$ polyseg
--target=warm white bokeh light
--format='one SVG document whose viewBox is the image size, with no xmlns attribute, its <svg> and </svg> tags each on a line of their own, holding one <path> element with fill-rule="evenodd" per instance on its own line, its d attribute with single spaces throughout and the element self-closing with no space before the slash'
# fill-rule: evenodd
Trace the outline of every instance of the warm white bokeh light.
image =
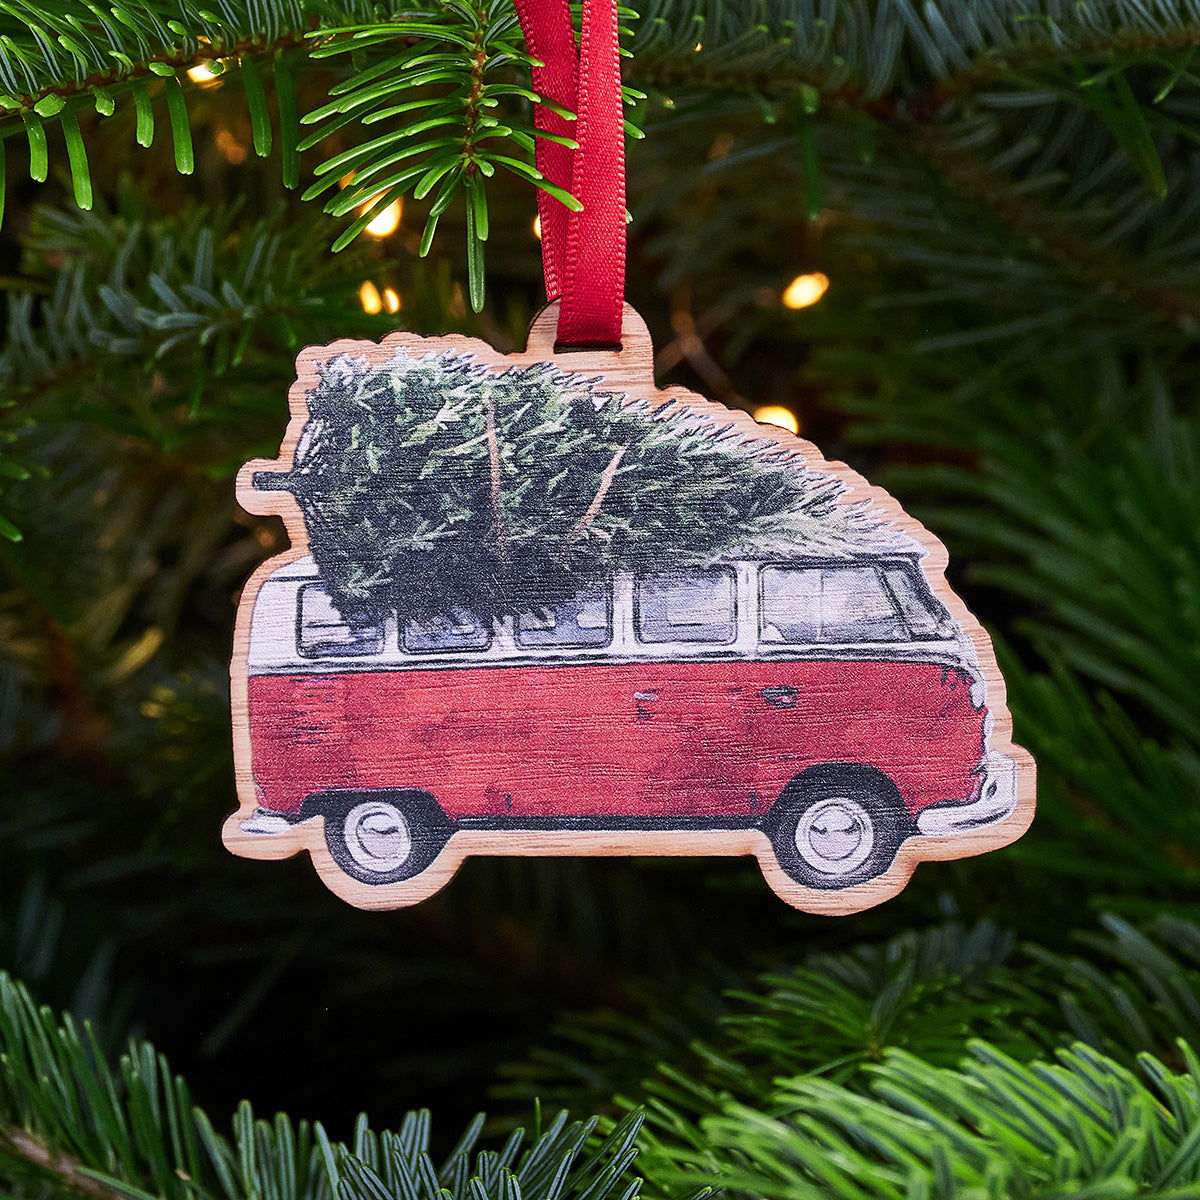
<svg viewBox="0 0 1200 1200">
<path fill-rule="evenodd" d="M 188 69 L 186 73 L 189 79 L 195 83 L 205 83 L 213 81 L 217 76 L 217 72 L 213 70 L 212 65 L 207 63 L 201 63 Z"/>
<path fill-rule="evenodd" d="M 233 165 L 239 165 L 246 160 L 248 152 L 246 146 L 239 141 L 229 129 L 222 127 L 217 129 L 215 136 L 215 144 L 226 160 Z"/>
<path fill-rule="evenodd" d="M 361 285 L 358 293 L 360 302 L 363 309 L 367 314 L 372 315 L 380 313 L 383 307 L 383 301 L 379 291 L 375 284 L 370 281 L 364 281 Z"/>
<path fill-rule="evenodd" d="M 401 297 L 395 289 L 386 286 L 382 293 L 382 300 L 384 309 L 390 314 L 394 314 L 400 311 L 401 305 Z"/>
<path fill-rule="evenodd" d="M 385 238 L 394 233 L 399 226 L 402 218 L 402 202 L 398 199 L 393 201 L 377 214 L 364 229 L 369 236 L 379 239 Z M 372 199 L 359 208 L 360 215 L 366 213 L 376 201 Z"/>
<path fill-rule="evenodd" d="M 533 225 L 533 232 L 535 237 L 540 241 L 542 240 L 542 224 L 540 214 L 534 218 Z"/>
<path fill-rule="evenodd" d="M 764 405 L 753 410 L 752 416 L 757 422 L 773 425 L 787 430 L 792 433 L 798 433 L 799 425 L 796 415 L 785 407 L 778 405 Z"/>
<path fill-rule="evenodd" d="M 793 279 L 782 295 L 782 302 L 786 308 L 798 309 L 810 306 L 816 303 L 824 296 L 830 285 L 829 278 L 822 272 L 814 272 L 800 275 Z"/>
</svg>

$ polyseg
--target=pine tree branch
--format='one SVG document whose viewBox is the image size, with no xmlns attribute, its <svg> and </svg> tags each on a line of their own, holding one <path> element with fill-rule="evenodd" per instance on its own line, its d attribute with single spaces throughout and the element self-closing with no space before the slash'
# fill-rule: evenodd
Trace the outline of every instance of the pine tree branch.
<svg viewBox="0 0 1200 1200">
<path fill-rule="evenodd" d="M 501 485 L 501 467 L 496 426 L 496 389 L 488 389 L 485 403 L 486 425 L 490 479 L 490 494 L 493 529 L 496 540 L 498 558 L 503 565 L 508 563 L 508 535 L 503 508 Z"/>
<path fill-rule="evenodd" d="M 195 207 L 169 215 L 147 211 L 135 222 L 107 212 L 91 214 L 45 208 L 33 212 L 25 274 L 11 284 L 0 379 L 7 392 L 28 399 L 53 393 L 97 373 L 105 361 L 162 362 L 184 350 L 205 350 L 204 359 L 188 365 L 203 383 L 205 362 L 219 376 L 257 346 L 269 345 L 285 360 L 303 340 L 316 340 L 324 331 L 324 322 L 345 311 L 342 294 L 326 295 L 326 290 L 345 276 L 333 267 L 317 239 L 286 223 L 282 209 L 249 224 Z M 291 232 L 291 246 L 282 247 L 285 228 Z M 362 329 L 369 330 L 373 324 L 364 313 Z"/>
<path fill-rule="evenodd" d="M 1103 36 L 1082 37 L 1064 44 L 1034 43 L 1000 55 L 980 58 L 968 68 L 954 73 L 926 92 L 914 97 L 897 97 L 866 106 L 867 111 L 885 121 L 895 116 L 900 103 L 917 121 L 934 122 L 948 102 L 964 100 L 978 94 L 981 90 L 1001 85 L 1028 86 L 1029 81 L 1043 82 L 1049 74 L 1065 67 L 1072 68 L 1071 82 L 1080 83 L 1079 64 L 1090 64 L 1097 70 L 1110 68 L 1114 60 L 1153 64 L 1159 61 L 1158 56 L 1186 51 L 1200 46 L 1200 26 L 1165 29 L 1157 34 L 1129 31 Z"/>
<path fill-rule="evenodd" d="M 41 1139 L 26 1130 L 14 1127 L 0 1121 L 0 1160 L 8 1155 L 54 1177 L 56 1187 L 87 1197 L 91 1200 L 129 1200 L 125 1194 L 107 1187 L 88 1174 L 79 1160 L 60 1151 L 52 1149 Z"/>
<path fill-rule="evenodd" d="M 1070 8 L 1041 0 L 993 0 L 985 6 L 968 6 L 960 0 L 932 0 L 918 12 L 915 5 L 832 3 L 817 14 L 799 0 L 780 0 L 769 7 L 751 0 L 730 0 L 719 10 L 720 22 L 697 0 L 665 0 L 633 28 L 631 78 L 651 87 L 687 86 L 756 91 L 769 96 L 816 88 L 859 107 L 887 96 L 919 96 L 926 81 L 938 81 L 943 100 L 1048 62 L 1128 54 L 1143 57 L 1196 44 L 1195 12 L 1185 0 L 1167 0 L 1151 15 L 1144 5 L 1123 0 Z M 932 101 L 919 107 L 936 112 Z"/>
<path fill-rule="evenodd" d="M 29 23 L 23 38 L 0 40 L 0 133 L 24 131 L 30 140 L 32 176 L 44 180 L 48 168 L 46 122 L 57 119 L 66 141 L 77 201 L 87 207 L 93 188 L 77 112 L 91 99 L 102 114 L 113 113 L 117 95 L 134 94 L 140 142 L 150 144 L 155 116 L 145 80 L 163 75 L 179 171 L 190 173 L 194 157 L 179 70 L 201 62 L 240 62 L 259 155 L 270 151 L 272 124 L 256 62 L 275 65 L 286 183 L 299 181 L 291 69 L 339 61 L 346 77 L 303 123 L 318 124 L 305 147 L 335 135 L 341 150 L 319 166 L 309 198 L 350 180 L 325 206 L 333 216 L 359 212 L 334 247 L 349 245 L 383 207 L 405 195 L 434 196 L 421 247 L 427 253 L 442 215 L 465 193 L 469 288 L 472 307 L 479 311 L 484 299 L 483 245 L 487 238 L 486 180 L 500 167 L 575 205 L 540 175 L 532 161 L 537 136 L 523 108 L 538 99 L 522 78 L 529 65 L 509 0 L 443 6 L 424 0 L 403 18 L 364 20 L 361 8 L 302 0 L 228 1 L 218 18 L 185 2 L 176 18 L 157 0 L 140 0 L 146 30 L 125 18 L 107 17 L 82 0 L 68 0 L 67 8 L 43 13 L 48 35 Z M 753 94 L 764 112 L 799 102 L 807 120 L 861 113 L 888 127 L 937 125 L 983 91 L 1017 94 L 1038 87 L 1051 96 L 1094 106 L 1156 190 L 1166 186 L 1146 127 L 1180 124 L 1133 97 L 1122 72 L 1133 69 L 1164 70 L 1175 87 L 1183 70 L 1163 61 L 1196 47 L 1200 35 L 1183 0 L 1160 5 L 1153 20 L 1132 0 L 1116 0 L 1101 12 L 1080 9 L 1067 16 L 1039 0 L 991 0 L 985 12 L 964 17 L 956 0 L 932 2 L 919 13 L 906 3 L 865 5 L 835 0 L 814 17 L 806 0 L 782 0 L 769 8 L 757 0 L 727 0 L 718 21 L 699 0 L 666 0 L 633 31 L 630 79 L 657 89 Z M 809 196 L 819 195 L 813 155 L 804 175 Z M 1128 101 L 1115 105 L 1106 95 L 1111 83 Z"/>
<path fill-rule="evenodd" d="M 105 72 L 95 71 L 80 79 L 56 81 L 31 92 L 14 92 L 0 103 L 0 138 L 19 131 L 18 121 L 31 113 L 40 113 L 39 105 L 52 97 L 66 102 L 94 100 L 97 91 L 111 92 L 140 79 L 150 81 L 165 77 L 164 70 L 154 68 L 170 68 L 171 74 L 250 55 L 270 61 L 282 53 L 311 46 L 305 29 L 282 33 L 269 41 L 254 33 L 227 45 L 217 46 L 204 42 L 191 49 L 164 49 L 128 66 L 115 67 Z"/>
<path fill-rule="evenodd" d="M 630 443 L 625 443 L 617 448 L 602 474 L 601 480 L 596 492 L 588 507 L 566 537 L 564 544 L 564 549 L 570 546 L 581 536 L 597 515 L 611 486 L 622 458 L 630 447 Z"/>
<path fill-rule="evenodd" d="M 942 118 L 947 102 L 962 102 L 986 89 L 1015 84 L 1041 71 L 1084 62 L 1106 67 L 1115 56 L 1154 62 L 1158 56 L 1200 47 L 1200 26 L 1165 28 L 1161 33 L 1121 32 L 1052 41 L 1015 41 L 1004 48 L 980 52 L 969 64 L 943 75 L 920 71 L 898 85 L 893 77 L 882 91 L 868 88 L 860 69 L 850 75 L 847 64 L 831 51 L 828 57 L 801 71 L 792 62 L 773 62 L 765 66 L 748 55 L 744 61 L 722 61 L 720 42 L 705 43 L 703 49 L 664 58 L 651 52 L 639 54 L 637 40 L 623 75 L 636 86 L 677 94 L 693 91 L 699 93 L 755 94 L 768 99 L 788 99 L 818 94 L 829 109 L 862 112 L 886 124 L 901 115 L 925 124 Z M 764 29 L 762 50 L 787 44 L 782 34 L 776 40 Z"/>
<path fill-rule="evenodd" d="M 977 155 L 958 150 L 954 138 L 935 125 L 912 126 L 909 131 L 911 145 L 963 201 L 1009 232 L 1007 241 L 1034 257 L 1051 262 L 1056 272 L 1110 299 L 1156 315 L 1187 334 L 1200 327 L 1200 290 L 1184 287 L 1177 282 L 1165 283 L 1148 270 L 1143 256 L 1123 251 L 1119 245 L 1097 245 L 1097 239 L 1075 234 L 1076 225 L 1063 219 L 1062 212 L 1030 200 Z"/>
<path fill-rule="evenodd" d="M 477 1115 L 440 1168 L 431 1160 L 431 1114 L 410 1111 L 397 1130 L 374 1131 L 361 1115 L 349 1145 L 332 1141 L 321 1124 L 294 1123 L 282 1112 L 270 1123 L 257 1118 L 244 1100 L 233 1115 L 231 1136 L 219 1133 L 202 1109 L 192 1106 L 187 1084 L 148 1043 L 132 1042 L 115 1072 L 100 1054 L 90 1029 L 35 1005 L 25 988 L 0 971 L 0 1151 L 53 1176 L 57 1184 L 92 1200 L 127 1200 L 128 1196 L 183 1200 L 270 1196 L 283 1200 L 473 1200 L 494 1196 L 542 1200 L 636 1200 L 642 1180 L 629 1174 L 642 1121 L 633 1113 L 596 1140 L 597 1118 L 573 1122 L 561 1111 L 525 1145 L 525 1130 L 514 1131 L 499 1152 L 477 1149 L 485 1118 Z"/>
<path fill-rule="evenodd" d="M 4 86 L 4 107 L 14 109 L 18 97 L 65 99 L 83 94 L 91 80 L 93 89 L 123 82 L 136 74 L 172 75 L 183 66 L 224 59 L 242 52 L 265 51 L 291 44 L 319 19 L 336 15 L 329 5 L 314 5 L 308 0 L 265 0 L 261 3 L 235 0 L 221 4 L 219 16 L 190 2 L 166 3 L 161 0 L 134 0 L 107 13 L 84 0 L 55 0 L 53 7 L 42 8 L 34 1 L 9 10 L 0 44 L 0 79 Z"/>
</svg>

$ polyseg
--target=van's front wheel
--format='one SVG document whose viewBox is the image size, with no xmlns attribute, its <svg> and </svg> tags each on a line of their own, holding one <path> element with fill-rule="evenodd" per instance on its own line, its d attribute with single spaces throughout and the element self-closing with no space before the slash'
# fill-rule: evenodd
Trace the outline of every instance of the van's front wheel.
<svg viewBox="0 0 1200 1200">
<path fill-rule="evenodd" d="M 325 837 L 328 848 L 338 866 L 349 876 L 364 883 L 376 885 L 400 881 L 417 875 L 433 862 L 447 842 L 452 828 L 440 808 L 426 792 L 382 791 L 335 795 L 325 802 Z"/>
<path fill-rule="evenodd" d="M 895 784 L 879 770 L 859 764 L 829 764 L 808 769 L 790 783 L 772 809 L 764 828 L 770 837 L 780 866 L 790 877 L 807 886 L 824 889 L 844 889 L 877 877 L 890 867 L 902 842 L 915 831 Z"/>
</svg>

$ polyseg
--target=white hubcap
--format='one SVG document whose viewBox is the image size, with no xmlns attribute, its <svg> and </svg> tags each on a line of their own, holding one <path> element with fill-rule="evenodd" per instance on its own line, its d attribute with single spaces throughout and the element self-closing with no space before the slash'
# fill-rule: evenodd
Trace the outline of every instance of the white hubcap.
<svg viewBox="0 0 1200 1200">
<path fill-rule="evenodd" d="M 871 814 L 856 800 L 846 797 L 829 797 L 815 802 L 801 817 L 796 832 L 796 848 L 806 863 L 821 873 L 835 876 L 846 875 L 860 867 L 871 854 L 875 843 L 875 829 Z"/>
<path fill-rule="evenodd" d="M 403 813 L 393 804 L 380 800 L 370 800 L 355 805 L 347 814 L 344 827 L 346 847 L 354 861 L 365 870 L 379 874 L 387 874 L 401 867 L 408 859 L 413 848 L 409 824 Z"/>
</svg>

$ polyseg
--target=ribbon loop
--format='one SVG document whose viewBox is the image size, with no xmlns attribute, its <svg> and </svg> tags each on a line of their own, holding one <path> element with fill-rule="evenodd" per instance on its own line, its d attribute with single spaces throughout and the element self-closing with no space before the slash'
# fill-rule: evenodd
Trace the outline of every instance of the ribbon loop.
<svg viewBox="0 0 1200 1200">
<path fill-rule="evenodd" d="M 539 190 L 544 275 L 548 299 L 562 298 L 557 340 L 561 345 L 583 347 L 613 345 L 620 343 L 625 281 L 625 173 L 619 49 L 615 0 L 583 0 L 581 35 L 578 52 L 567 0 L 515 0 L 529 53 L 544 64 L 532 71 L 536 91 L 578 115 L 574 125 L 541 104 L 534 119 L 539 130 L 575 138 L 577 150 L 546 139 L 538 139 L 535 163 L 547 180 L 575 196 L 584 207 L 573 213 L 557 199 Z"/>
</svg>

